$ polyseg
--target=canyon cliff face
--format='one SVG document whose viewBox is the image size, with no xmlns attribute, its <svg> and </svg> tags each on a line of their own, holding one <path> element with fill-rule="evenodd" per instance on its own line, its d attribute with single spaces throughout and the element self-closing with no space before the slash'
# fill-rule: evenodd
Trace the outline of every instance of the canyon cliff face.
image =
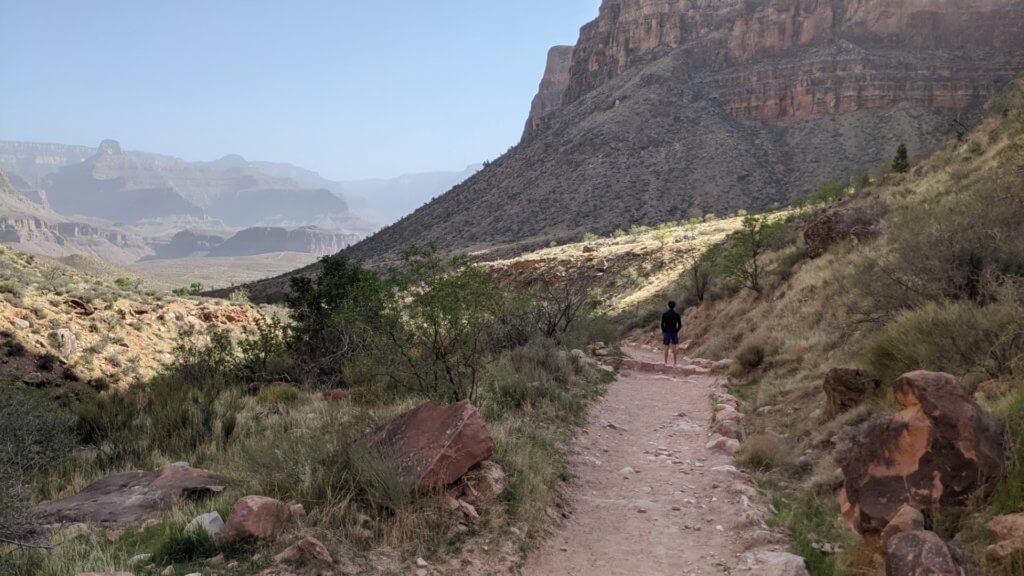
<svg viewBox="0 0 1024 576">
<path fill-rule="evenodd" d="M 540 127 L 545 117 L 550 113 L 561 107 L 564 95 L 569 86 L 570 80 L 570 70 L 575 46 L 556 46 L 549 50 L 545 72 L 540 85 L 538 93 L 532 101 L 531 108 L 524 133 L 524 139 L 534 130 Z"/>
<path fill-rule="evenodd" d="M 556 108 L 544 82 L 542 122 L 533 119 L 522 143 L 449 193 L 348 251 L 351 256 L 375 262 L 391 261 L 407 245 L 436 243 L 442 250 L 507 251 L 579 237 L 583 232 L 607 233 L 636 224 L 650 224 L 705 214 L 764 209 L 812 193 L 826 180 L 845 179 L 860 169 L 881 167 L 904 142 L 914 156 L 923 156 L 954 134 L 954 121 L 970 124 L 982 115 L 986 98 L 1012 78 L 1024 60 L 1024 0 L 604 0 L 597 19 L 583 27 L 573 53 L 568 83 Z"/>
<path fill-rule="evenodd" d="M 67 219 L 25 196 L 14 187 L 4 171 L 0 169 L 0 241 L 19 251 L 35 254 L 58 257 L 76 254 L 84 254 L 119 263 L 130 263 L 153 252 L 142 238 L 122 231 Z"/>
<path fill-rule="evenodd" d="M 334 232 L 314 227 L 303 227 L 292 230 L 282 228 L 254 227 L 239 232 L 211 250 L 208 255 L 216 257 L 237 256 L 245 256 L 276 252 L 286 252 L 309 253 L 321 256 L 338 253 L 359 239 L 354 235 Z"/>
<path fill-rule="evenodd" d="M 725 2 L 662 0 L 610 0 L 603 3 L 598 19 L 583 28 L 564 100 L 571 103 L 635 65 L 647 62 L 668 50 L 683 46 L 711 58 L 704 63 L 708 71 L 722 73 L 710 83 L 733 116 L 782 123 L 824 114 L 886 110 L 901 102 L 912 102 L 933 108 L 963 108 L 990 89 L 993 78 L 1005 73 L 1021 47 L 1020 29 L 1008 24 L 1020 21 L 1020 2 L 1008 0 L 850 0 L 839 2 L 820 0 L 737 1 Z M 828 45 L 832 49 L 795 53 L 793 48 Z"/>
</svg>

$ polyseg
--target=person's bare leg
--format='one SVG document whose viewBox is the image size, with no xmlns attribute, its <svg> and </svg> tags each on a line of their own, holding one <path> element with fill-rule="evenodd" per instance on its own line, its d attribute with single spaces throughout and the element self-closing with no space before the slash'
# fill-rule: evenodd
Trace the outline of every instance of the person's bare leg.
<svg viewBox="0 0 1024 576">
<path fill-rule="evenodd" d="M 671 345 L 667 345 L 665 346 L 664 355 L 664 364 L 668 366 L 669 351 L 672 347 Z"/>
<path fill-rule="evenodd" d="M 679 349 L 678 345 L 673 345 L 675 346 L 672 346 L 673 359 L 673 363 L 674 365 L 678 365 L 678 353 Z"/>
</svg>

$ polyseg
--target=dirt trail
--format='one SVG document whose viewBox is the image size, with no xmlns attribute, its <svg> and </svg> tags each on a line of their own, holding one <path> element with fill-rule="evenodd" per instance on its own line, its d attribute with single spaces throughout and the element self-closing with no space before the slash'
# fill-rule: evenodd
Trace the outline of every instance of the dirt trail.
<svg viewBox="0 0 1024 576">
<path fill-rule="evenodd" d="M 763 510 L 757 503 L 757 494 L 743 474 L 734 469 L 732 457 L 722 451 L 706 449 L 713 414 L 712 393 L 723 392 L 724 378 L 709 374 L 689 375 L 681 370 L 662 374 L 623 370 L 619 380 L 611 385 L 606 397 L 592 410 L 588 426 L 580 432 L 572 460 L 577 479 L 572 489 L 571 515 L 527 562 L 522 572 L 524 576 L 609 575 L 722 575 L 742 573 L 763 573 L 759 568 L 750 569 L 744 554 L 752 550 L 767 551 L 784 550 L 783 542 L 762 526 Z M 659 354 L 649 348 L 631 347 L 626 351 L 635 359 L 647 362 L 661 362 Z"/>
</svg>

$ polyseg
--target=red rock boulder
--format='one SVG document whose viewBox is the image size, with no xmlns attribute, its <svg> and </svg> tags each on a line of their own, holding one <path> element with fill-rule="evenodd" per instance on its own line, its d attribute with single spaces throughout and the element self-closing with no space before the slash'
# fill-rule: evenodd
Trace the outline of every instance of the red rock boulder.
<svg viewBox="0 0 1024 576">
<path fill-rule="evenodd" d="M 361 440 L 362 444 L 373 447 L 394 458 L 403 479 L 413 490 L 428 490 L 442 488 L 460 479 L 466 472 L 492 455 L 493 443 L 478 409 L 466 400 L 449 406 L 442 406 L 433 402 L 425 403 L 372 431 Z"/>
<path fill-rule="evenodd" d="M 334 560 L 328 549 L 318 539 L 311 537 L 306 537 L 298 541 L 282 552 L 275 556 L 275 561 L 280 564 L 306 567 L 318 565 L 332 565 Z"/>
<path fill-rule="evenodd" d="M 827 406 L 828 414 L 833 417 L 849 410 L 860 404 L 867 396 L 873 390 L 880 384 L 876 381 L 869 379 L 863 371 L 843 368 L 834 368 L 826 375 L 823 385 L 827 400 Z"/>
<path fill-rule="evenodd" d="M 899 534 L 890 540 L 887 546 L 885 561 L 887 576 L 961 576 L 962 572 L 953 558 L 947 545 L 940 537 L 930 531 L 912 531 Z"/>
<path fill-rule="evenodd" d="M 226 541 L 253 540 L 272 540 L 284 529 L 291 515 L 290 507 L 286 504 L 273 498 L 261 496 L 247 496 L 237 501 L 228 518 L 220 537 Z"/>
<path fill-rule="evenodd" d="M 1003 475 L 1005 467 L 1005 446 L 1002 426 L 971 399 L 952 375 L 919 371 L 903 375 L 895 384 L 895 398 L 904 408 L 901 412 L 870 425 L 851 449 L 841 460 L 845 479 L 840 499 L 844 515 L 854 528 L 862 533 L 881 532 L 905 504 L 923 510 L 962 505 L 976 491 L 990 488 Z"/>
</svg>

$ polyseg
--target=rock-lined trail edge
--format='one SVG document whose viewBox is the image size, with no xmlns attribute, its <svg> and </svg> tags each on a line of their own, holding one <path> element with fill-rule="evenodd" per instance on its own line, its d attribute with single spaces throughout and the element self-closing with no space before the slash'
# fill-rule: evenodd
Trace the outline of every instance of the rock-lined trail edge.
<svg viewBox="0 0 1024 576">
<path fill-rule="evenodd" d="M 786 538 L 771 532 L 764 523 L 766 510 L 748 476 L 736 468 L 731 453 L 737 446 L 712 432 L 716 409 L 737 419 L 736 400 L 725 391 L 726 378 L 711 373 L 708 362 L 681 358 L 678 368 L 661 366 L 658 350 L 632 345 L 626 349 L 633 359 L 619 362 L 621 375 L 591 412 L 588 423 L 579 433 L 571 459 L 575 478 L 569 503 L 570 515 L 524 565 L 523 576 L 620 575 L 727 575 L 748 573 L 783 576 L 806 574 L 802 559 L 786 553 Z"/>
</svg>

